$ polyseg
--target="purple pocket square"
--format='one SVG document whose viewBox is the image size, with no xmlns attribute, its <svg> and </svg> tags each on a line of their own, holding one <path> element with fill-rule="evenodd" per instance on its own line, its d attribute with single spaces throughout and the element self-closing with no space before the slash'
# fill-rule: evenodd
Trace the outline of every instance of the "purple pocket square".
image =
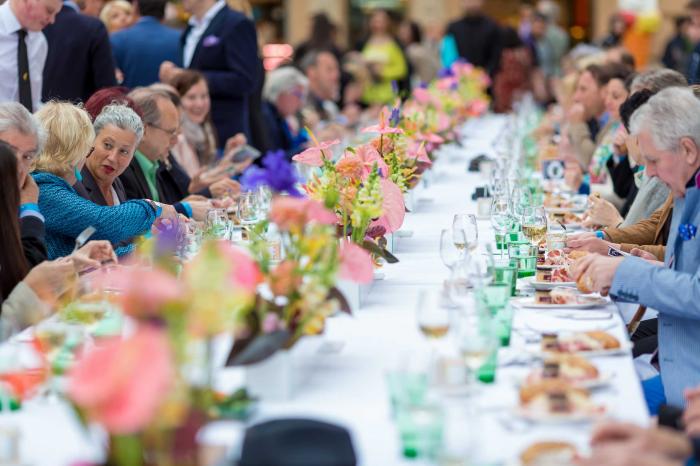
<svg viewBox="0 0 700 466">
<path fill-rule="evenodd" d="M 202 44 L 205 47 L 210 47 L 218 45 L 220 43 L 220 39 L 217 36 L 213 35 L 209 35 L 203 39 Z"/>
</svg>

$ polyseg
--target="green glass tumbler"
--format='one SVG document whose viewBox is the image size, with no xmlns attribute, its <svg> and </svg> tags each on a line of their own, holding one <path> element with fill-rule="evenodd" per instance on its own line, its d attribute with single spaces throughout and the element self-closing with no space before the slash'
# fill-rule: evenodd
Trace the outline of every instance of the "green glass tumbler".
<svg viewBox="0 0 700 466">
<path fill-rule="evenodd" d="M 494 278 L 495 282 L 500 283 L 505 283 L 510 285 L 510 295 L 511 297 L 516 295 L 517 271 L 517 265 L 513 265 L 509 262 L 508 264 L 496 265 L 494 269 Z"/>
</svg>

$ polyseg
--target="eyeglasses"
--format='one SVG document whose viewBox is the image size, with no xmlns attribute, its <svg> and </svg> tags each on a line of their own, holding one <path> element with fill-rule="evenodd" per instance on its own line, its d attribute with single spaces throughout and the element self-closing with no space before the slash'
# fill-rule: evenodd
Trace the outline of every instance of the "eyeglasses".
<svg viewBox="0 0 700 466">
<path fill-rule="evenodd" d="M 175 129 L 170 130 L 166 129 L 154 124 L 148 123 L 148 126 L 150 126 L 161 131 L 162 131 L 172 138 L 177 136 L 179 132 L 180 127 L 176 127 Z"/>
</svg>

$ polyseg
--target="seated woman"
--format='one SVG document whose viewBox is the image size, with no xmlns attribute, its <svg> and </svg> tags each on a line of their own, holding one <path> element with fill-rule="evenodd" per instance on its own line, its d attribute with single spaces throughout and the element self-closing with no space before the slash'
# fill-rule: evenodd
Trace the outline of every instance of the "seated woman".
<svg viewBox="0 0 700 466">
<path fill-rule="evenodd" d="M 299 127 L 299 121 L 295 116 L 303 107 L 308 89 L 308 79 L 293 67 L 281 67 L 269 73 L 266 79 L 263 91 L 263 114 L 270 139 L 270 149 L 275 151 L 283 150 L 289 158 L 304 150 L 309 138 L 305 130 Z"/>
<path fill-rule="evenodd" d="M 669 188 L 657 177 L 647 177 L 644 173 L 643 160 L 640 154 L 636 138 L 628 135 L 629 123 L 634 112 L 648 101 L 653 93 L 647 90 L 642 90 L 629 97 L 620 107 L 619 111 L 623 125 L 620 129 L 624 146 L 634 171 L 634 178 L 636 193 L 624 217 L 609 201 L 595 197 L 590 197 L 591 204 L 584 225 L 602 227 L 624 227 L 632 225 L 649 217 L 666 202 L 669 194 Z"/>
<path fill-rule="evenodd" d="M 20 236 L 19 217 L 20 193 L 17 178 L 18 167 L 15 153 L 7 144 L 0 142 L 0 270 L 0 301 L 2 305 L 0 316 L 0 341 L 48 316 L 52 306 L 74 281 L 77 271 L 89 267 L 99 267 L 102 261 L 117 260 L 111 247 L 106 241 L 92 241 L 71 256 L 53 261 L 45 261 L 30 270 L 30 265 L 24 255 Z"/>
<path fill-rule="evenodd" d="M 171 84 L 180 97 L 181 119 L 181 132 L 178 137 L 178 141 L 171 151 L 176 160 L 192 180 L 199 178 L 208 185 L 220 179 L 227 177 L 227 170 L 233 173 L 241 173 L 253 160 L 248 160 L 246 164 L 235 166 L 231 163 L 228 156 L 239 147 L 248 143 L 242 132 L 232 137 L 226 142 L 223 158 L 217 161 L 217 150 L 218 144 L 215 133 L 215 129 L 211 120 L 211 102 L 207 82 L 203 74 L 195 70 L 184 70 L 173 78 Z"/>
<path fill-rule="evenodd" d="M 92 238 L 106 240 L 117 244 L 148 232 L 160 216 L 172 217 L 176 215 L 172 207 L 145 200 L 134 200 L 110 207 L 100 206 L 81 197 L 72 186 L 82 179 L 81 171 L 92 151 L 95 133 L 88 114 L 82 109 L 68 103 L 50 102 L 39 110 L 36 116 L 48 135 L 46 143 L 35 163 L 35 171 L 32 175 L 40 190 L 39 207 L 46 220 L 46 240 L 49 259 L 72 254 L 76 239 L 89 225 L 97 229 Z M 117 255 L 123 255 L 131 251 L 133 245 L 117 247 Z"/>
<path fill-rule="evenodd" d="M 99 205 L 106 206 L 113 206 L 118 205 L 126 201 L 126 195 L 122 184 L 118 177 L 122 174 L 131 161 L 137 146 L 143 135 L 143 125 L 139 116 L 131 109 L 124 105 L 107 105 L 94 121 L 95 138 L 93 150 L 81 171 L 82 177 L 82 185 L 85 189 L 88 199 Z"/>
</svg>

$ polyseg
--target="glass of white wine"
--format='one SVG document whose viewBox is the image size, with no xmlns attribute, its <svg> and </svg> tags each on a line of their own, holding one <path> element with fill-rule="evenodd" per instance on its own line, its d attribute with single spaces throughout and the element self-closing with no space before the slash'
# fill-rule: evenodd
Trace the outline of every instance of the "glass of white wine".
<svg viewBox="0 0 700 466">
<path fill-rule="evenodd" d="M 420 290 L 418 296 L 416 307 L 416 317 L 418 326 L 422 334 L 430 340 L 435 340 L 443 338 L 448 334 L 450 327 L 450 310 L 440 292 L 436 290 Z"/>
<path fill-rule="evenodd" d="M 469 252 L 472 253 L 478 248 L 478 229 L 476 216 L 472 214 L 455 214 L 453 220 L 453 233 L 455 229 L 463 231 L 466 238 L 466 247 Z"/>
<path fill-rule="evenodd" d="M 475 382 L 477 372 L 487 361 L 490 356 L 498 347 L 499 342 L 491 321 L 488 316 L 480 315 L 474 311 L 468 312 L 462 311 L 455 320 L 455 328 L 453 333 L 455 337 L 455 343 L 461 357 L 469 374 L 468 381 Z"/>
<path fill-rule="evenodd" d="M 522 231 L 526 238 L 534 245 L 538 245 L 546 236 L 548 227 L 547 222 L 547 216 L 544 207 L 529 207 L 524 210 L 521 220 L 522 220 Z"/>
</svg>

